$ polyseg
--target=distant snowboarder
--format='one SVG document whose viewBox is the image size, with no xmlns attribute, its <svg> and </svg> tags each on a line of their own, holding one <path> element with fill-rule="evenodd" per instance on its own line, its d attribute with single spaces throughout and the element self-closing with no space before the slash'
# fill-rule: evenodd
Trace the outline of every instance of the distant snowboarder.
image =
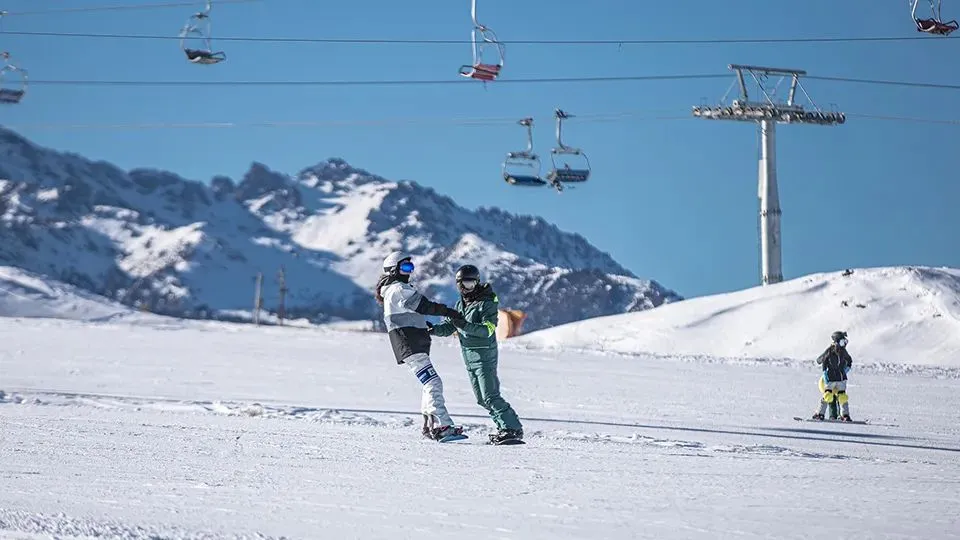
<svg viewBox="0 0 960 540">
<path fill-rule="evenodd" d="M 482 283 L 479 269 L 473 265 L 464 265 L 456 271 L 455 280 L 461 297 L 456 304 L 456 310 L 462 314 L 462 319 L 456 319 L 430 327 L 430 334 L 437 336 L 447 336 L 457 333 L 460 342 L 462 354 L 477 403 L 487 411 L 498 429 L 497 433 L 489 435 L 492 444 L 519 443 L 523 437 L 522 425 L 514 408 L 500 395 L 500 383 L 497 372 L 498 360 L 498 346 L 495 334 L 498 322 L 499 300 L 490 283 Z"/>
<path fill-rule="evenodd" d="M 840 419 L 844 421 L 850 421 L 848 398 L 846 391 L 847 373 L 852 368 L 852 358 L 846 349 L 847 342 L 847 332 L 837 331 L 831 335 L 832 343 L 816 360 L 822 371 L 822 375 L 819 384 L 822 395 L 819 411 L 814 415 L 812 419 L 823 420 L 828 406 L 840 405 Z"/>
<path fill-rule="evenodd" d="M 398 364 L 406 364 L 423 385 L 421 407 L 424 423 L 421 431 L 425 437 L 436 440 L 453 435 L 462 435 L 463 426 L 455 426 L 445 406 L 442 380 L 432 365 L 430 354 L 431 341 L 425 315 L 445 316 L 457 321 L 464 322 L 459 312 L 443 304 L 433 302 L 425 297 L 408 282 L 415 267 L 411 257 L 399 252 L 393 252 L 384 259 L 382 267 L 383 272 L 377 284 L 375 292 L 376 299 L 383 307 L 383 315 L 392 348 Z"/>
</svg>

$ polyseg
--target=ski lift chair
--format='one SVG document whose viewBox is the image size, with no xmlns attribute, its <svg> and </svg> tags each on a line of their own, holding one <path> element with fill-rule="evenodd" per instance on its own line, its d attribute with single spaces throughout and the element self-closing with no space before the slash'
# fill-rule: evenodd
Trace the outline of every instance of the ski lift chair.
<svg viewBox="0 0 960 540">
<path fill-rule="evenodd" d="M 213 52 L 211 45 L 211 23 L 209 14 L 213 4 L 208 0 L 205 11 L 196 13 L 189 18 L 180 32 L 180 45 L 188 60 L 193 64 L 211 65 L 226 61 L 226 54 L 221 51 Z M 188 45 L 188 39 L 195 41 L 201 46 L 192 47 Z"/>
<path fill-rule="evenodd" d="M 13 65 L 10 61 L 10 54 L 7 52 L 0 53 L 0 59 L 4 60 L 4 65 L 0 69 L 0 104 L 19 104 L 26 93 L 27 77 L 26 71 Z"/>
<path fill-rule="evenodd" d="M 517 123 L 526 128 L 528 144 L 525 150 L 508 153 L 506 159 L 503 163 L 503 177 L 506 182 L 512 185 L 530 187 L 542 187 L 548 183 L 540 177 L 541 165 L 539 156 L 533 152 L 532 125 L 533 127 L 533 118 L 524 118 Z"/>
<path fill-rule="evenodd" d="M 590 178 L 591 170 L 589 159 L 581 149 L 567 146 L 562 142 L 562 120 L 573 117 L 558 108 L 555 112 L 557 121 L 556 125 L 557 147 L 551 149 L 551 158 L 552 168 L 546 177 L 547 181 L 553 184 L 576 183 L 584 183 Z M 578 156 L 576 167 L 572 167 L 562 156 Z"/>
<path fill-rule="evenodd" d="M 476 14 L 476 4 L 477 0 L 473 0 L 472 4 L 471 15 L 474 27 L 471 36 L 471 41 L 473 60 L 473 64 L 460 66 L 459 74 L 464 77 L 487 82 L 495 80 L 500 75 L 504 62 L 504 47 L 493 31 L 478 22 Z M 497 63 L 484 62 L 484 48 L 493 45 L 496 49 L 498 58 Z"/>
<path fill-rule="evenodd" d="M 956 20 L 952 20 L 948 22 L 943 22 L 941 16 L 942 0 L 937 0 L 936 5 L 933 0 L 929 0 L 931 11 L 934 17 L 923 19 L 917 17 L 916 12 L 918 6 L 919 0 L 913 0 L 911 14 L 915 21 L 918 32 L 928 33 L 934 35 L 946 36 L 959 28 L 960 26 Z"/>
</svg>

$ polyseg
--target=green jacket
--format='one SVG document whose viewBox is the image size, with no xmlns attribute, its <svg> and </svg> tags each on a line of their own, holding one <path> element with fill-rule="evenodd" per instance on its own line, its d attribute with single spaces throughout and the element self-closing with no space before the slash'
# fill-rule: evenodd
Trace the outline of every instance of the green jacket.
<svg viewBox="0 0 960 540">
<path fill-rule="evenodd" d="M 438 325 L 433 326 L 432 334 L 439 337 L 450 336 L 457 332 L 463 350 L 489 349 L 497 349 L 497 338 L 495 333 L 498 322 L 499 301 L 490 284 L 485 283 L 478 286 L 468 299 L 461 296 L 455 306 L 456 310 L 461 313 L 467 322 L 460 330 L 448 320 Z"/>
</svg>

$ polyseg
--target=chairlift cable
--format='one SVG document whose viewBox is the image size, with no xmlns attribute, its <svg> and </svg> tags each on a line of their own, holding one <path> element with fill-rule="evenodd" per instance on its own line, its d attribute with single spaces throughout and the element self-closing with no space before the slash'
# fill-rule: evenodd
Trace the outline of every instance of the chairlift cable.
<svg viewBox="0 0 960 540">
<path fill-rule="evenodd" d="M 249 128 L 301 128 L 379 126 L 425 124 L 445 124 L 472 127 L 484 127 L 512 125 L 517 123 L 517 119 L 504 117 L 476 118 L 424 118 L 389 118 L 362 120 L 271 121 L 227 122 L 172 122 L 113 124 L 87 124 L 83 123 L 67 124 L 10 124 L 3 127 L 16 130 L 145 130 L 168 129 L 226 129 Z M 622 112 L 590 114 L 576 116 L 580 123 L 612 123 L 625 121 L 648 122 L 690 120 L 695 118 L 687 115 L 663 114 L 673 111 L 626 111 Z M 960 119 L 927 118 L 865 113 L 845 113 L 846 117 L 871 120 L 947 125 L 960 127 Z"/>
<path fill-rule="evenodd" d="M 77 129 L 221 129 L 263 127 L 281 128 L 318 127 L 382 126 L 412 124 L 449 124 L 473 127 L 484 127 L 515 124 L 517 119 L 511 117 L 463 118 L 443 118 L 387 118 L 363 120 L 274 121 L 226 122 L 170 122 L 119 124 L 27 124 L 6 126 L 12 129 Z M 631 119 L 639 121 L 685 120 L 694 118 L 687 115 L 664 114 L 675 111 L 664 110 L 660 111 L 629 111 L 580 115 L 576 117 L 583 123 L 606 122 L 615 122 Z"/>
<path fill-rule="evenodd" d="M 875 85 L 898 86 L 924 88 L 941 89 L 960 90 L 960 84 L 930 83 L 910 81 L 867 79 L 844 77 L 818 76 L 808 74 L 804 76 L 805 79 L 853 83 Z"/>
<path fill-rule="evenodd" d="M 534 39 L 499 40 L 498 43 L 505 45 L 658 45 L 715 44 L 753 44 L 768 43 L 775 44 L 798 43 L 843 43 L 916 41 L 941 42 L 941 40 L 932 40 L 927 36 L 862 36 L 860 37 L 806 37 L 784 38 L 716 38 L 694 39 L 570 39 L 564 40 Z M 219 36 L 217 41 L 234 42 L 290 43 L 344 44 L 394 44 L 427 45 L 452 44 L 459 45 L 474 43 L 471 39 L 355 38 L 265 37 L 247 36 Z M 6 34 L 25 36 L 114 39 L 143 40 L 165 40 L 178 39 L 177 36 L 149 34 L 88 33 L 42 31 L 13 31 Z M 153 7 L 167 7 L 197 4 L 192 2 L 187 4 L 157 4 Z M 222 3 L 259 1 L 257 0 L 218 0 Z M 6 15 L 18 15 L 40 13 L 44 12 L 19 13 L 11 12 Z"/>
<path fill-rule="evenodd" d="M 154 87 L 187 86 L 217 86 L 221 87 L 244 86 L 410 86 L 464 84 L 461 79 L 429 79 L 419 80 L 407 79 L 385 80 L 236 80 L 211 81 L 207 80 L 175 80 L 171 81 L 155 80 L 125 80 L 39 79 L 31 80 L 31 84 L 71 86 L 131 86 Z M 550 77 L 508 79 L 497 80 L 497 84 L 597 83 L 711 79 L 730 78 L 729 73 L 722 74 L 691 74 L 612 76 Z M 811 75 L 807 74 L 804 79 L 872 85 L 893 86 L 950 90 L 960 90 L 960 84 L 932 83 L 912 81 L 871 79 Z"/>
<path fill-rule="evenodd" d="M 78 79 L 62 80 L 34 80 L 35 84 L 78 86 L 145 86 L 149 87 L 180 86 L 391 86 L 465 84 L 461 79 L 436 79 L 414 80 L 408 79 L 386 80 L 299 80 L 276 80 L 272 81 L 256 80 L 228 80 L 220 81 L 198 80 L 163 81 L 159 80 L 82 80 Z M 689 75 L 653 75 L 534 78 L 500 80 L 498 84 L 595 82 L 634 81 L 676 80 L 728 78 L 730 74 L 693 74 Z"/>
</svg>

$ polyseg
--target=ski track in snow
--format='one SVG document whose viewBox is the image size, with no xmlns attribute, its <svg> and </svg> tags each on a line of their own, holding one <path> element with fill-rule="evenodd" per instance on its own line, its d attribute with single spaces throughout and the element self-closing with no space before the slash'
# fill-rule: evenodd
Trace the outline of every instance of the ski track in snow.
<svg viewBox="0 0 960 540">
<path fill-rule="evenodd" d="M 133 411 L 149 411 L 180 414 L 211 414 L 233 416 L 259 417 L 270 419 L 299 419 L 303 421 L 354 426 L 401 428 L 405 431 L 398 436 L 415 432 L 419 427 L 419 411 L 372 411 L 329 409 L 307 406 L 264 405 L 258 402 L 185 401 L 179 400 L 106 395 L 79 394 L 64 392 L 46 391 L 6 394 L 0 390 L 0 402 L 38 406 L 91 407 L 110 410 Z M 695 440 L 659 438 L 633 433 L 627 435 L 559 429 L 528 431 L 525 438 L 633 444 L 668 450 L 675 449 L 685 453 L 690 450 L 702 451 L 696 455 L 705 457 L 713 453 L 769 455 L 818 459 L 851 459 L 878 462 L 908 463 L 912 460 L 868 458 L 851 455 L 802 451 L 775 445 L 709 445 Z M 462 422 L 466 434 L 482 439 L 485 431 L 490 431 L 486 423 Z M 566 423 L 561 419 L 528 419 L 528 422 Z M 960 444 L 955 448 L 945 447 L 941 450 L 960 452 Z M 670 426 L 662 426 L 662 430 L 670 430 Z M 644 426 L 648 429 L 657 427 Z"/>
<path fill-rule="evenodd" d="M 121 538 L 125 540 L 156 540 L 160 538 L 176 538 L 188 540 L 210 540 L 220 538 L 227 538 L 239 540 L 273 538 L 262 534 L 236 535 L 225 537 L 209 532 L 186 531 L 173 526 L 146 527 L 131 525 L 119 521 L 79 519 L 59 514 L 50 515 L 0 509 L 0 537 L 27 539 L 62 538 Z"/>
<path fill-rule="evenodd" d="M 817 398 L 816 371 L 793 367 L 696 363 L 674 358 L 504 350 L 500 366 L 504 394 L 524 419 L 527 446 L 496 447 L 483 444 L 492 424 L 473 400 L 456 346 L 438 341 L 433 354 L 454 419 L 465 425 L 470 439 L 442 445 L 419 438 L 419 386 L 409 372 L 394 363 L 383 335 L 184 323 L 161 327 L 132 324 L 0 319 L 0 520 L 1 538 L 339 538 L 395 538 L 456 537 L 460 539 L 649 538 L 960 538 L 960 417 L 960 395 L 956 379 L 887 373 L 855 374 L 850 385 L 852 412 L 869 425 L 803 424 L 791 418 L 811 414 Z"/>
</svg>

